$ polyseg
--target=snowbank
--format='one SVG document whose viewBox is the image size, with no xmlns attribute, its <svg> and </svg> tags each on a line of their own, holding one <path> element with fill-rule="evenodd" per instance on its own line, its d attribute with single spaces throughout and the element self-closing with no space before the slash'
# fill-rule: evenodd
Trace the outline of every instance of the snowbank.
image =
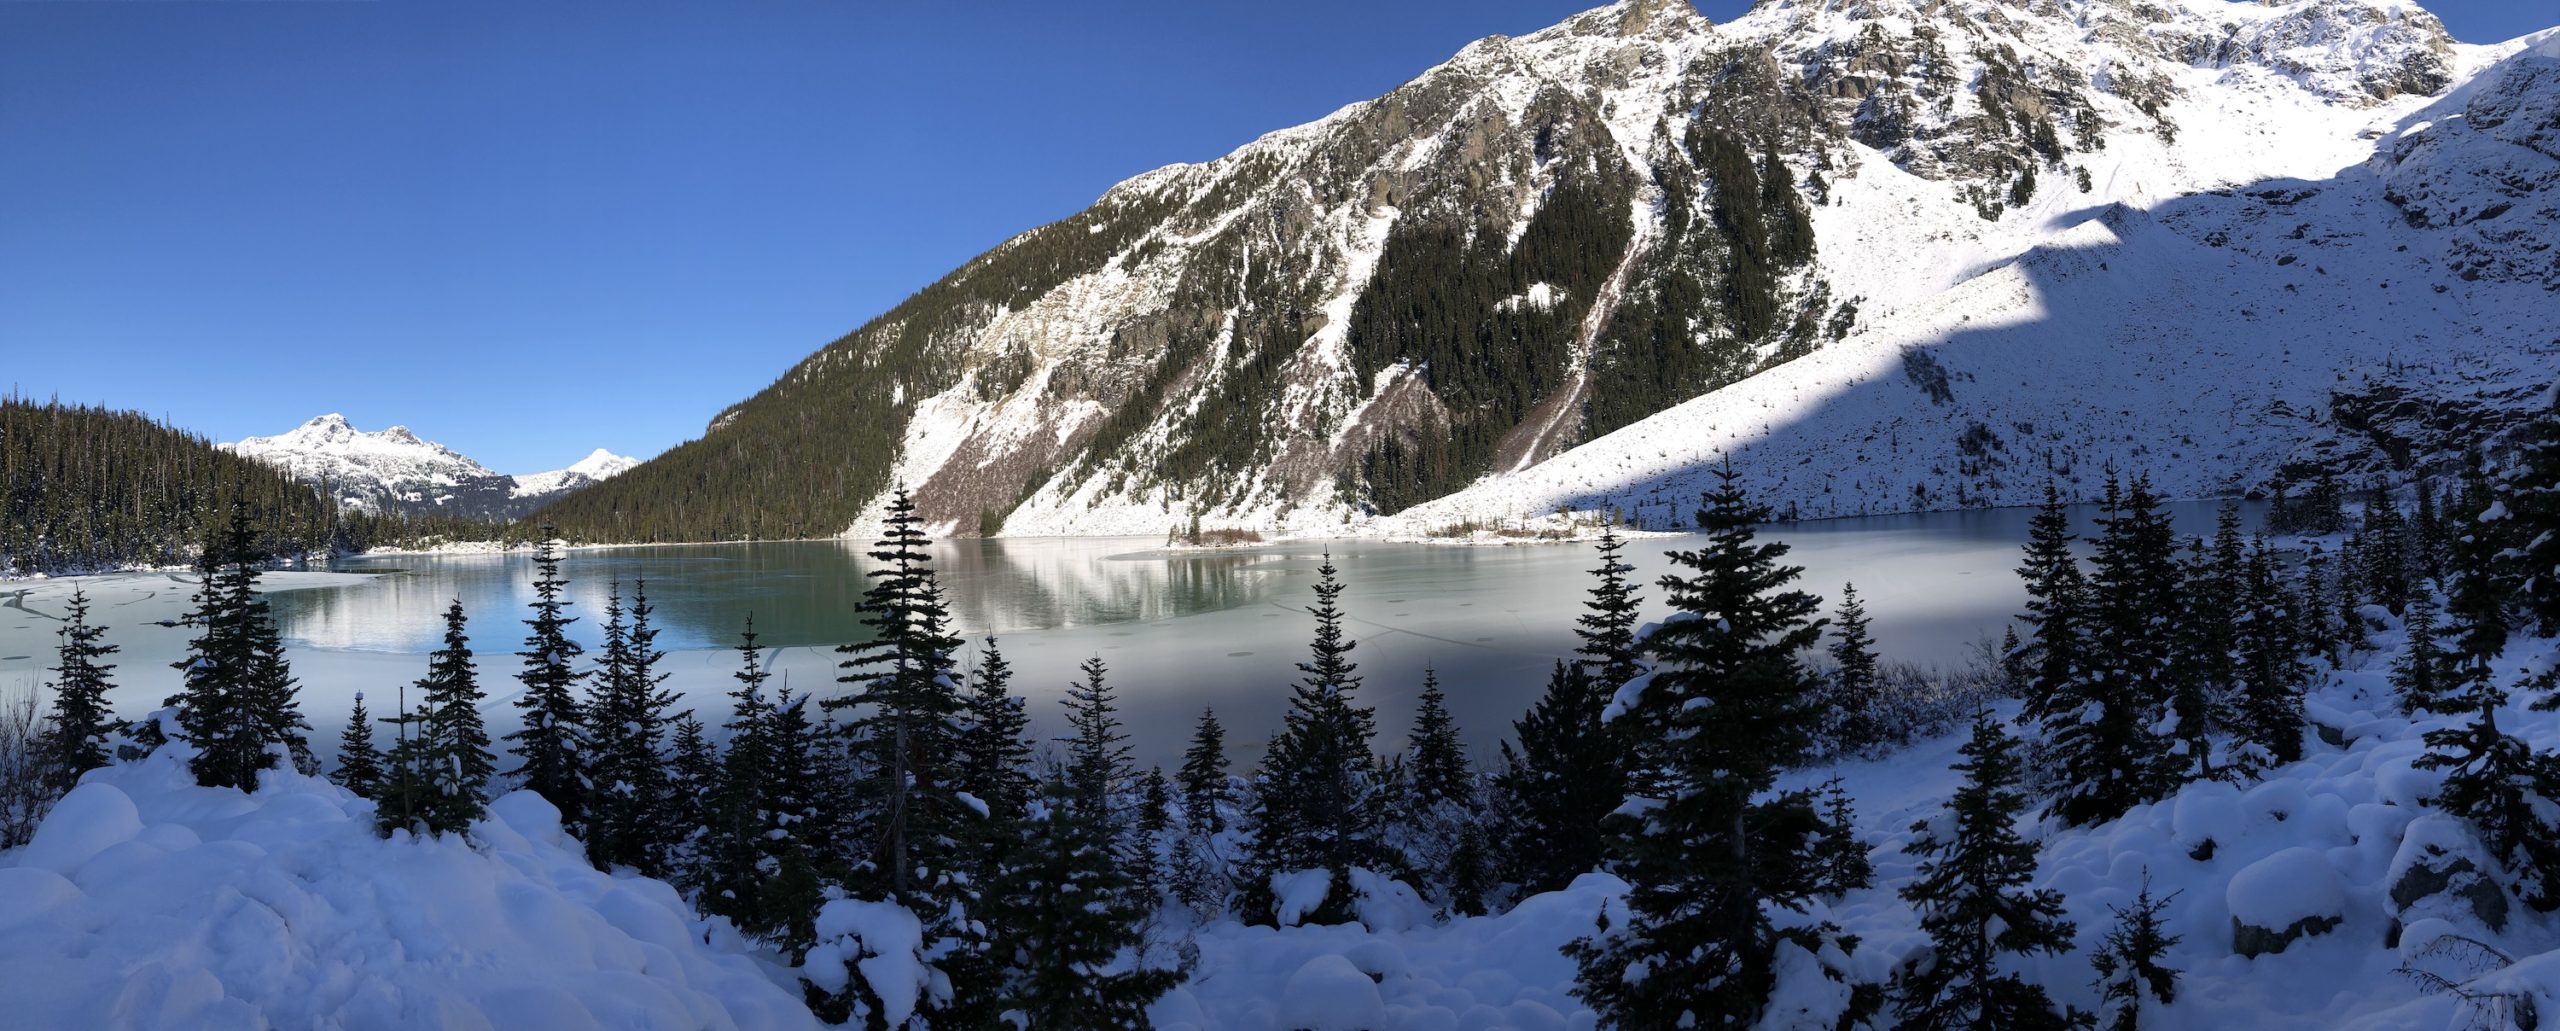
<svg viewBox="0 0 2560 1031">
<path fill-rule="evenodd" d="M 538 796 L 521 792 L 499 799 L 470 841 L 375 837 L 371 804 L 322 781 L 276 773 L 254 794 L 196 787 L 174 748 L 143 762 L 94 772 L 52 812 L 31 845 L 0 856 L 0 997 L 9 1000 L 9 1026 L 36 1028 L 233 1028 L 298 1027 L 549 1029 L 791 1029 L 817 1026 L 797 998 L 781 989 L 717 927 L 701 921 L 660 881 L 598 873 L 560 830 L 557 811 Z"/>
<path fill-rule="evenodd" d="M 1604 908 L 1623 921 L 1625 883 L 1607 875 L 1590 873 L 1563 891 L 1534 895 L 1504 914 L 1424 924 L 1393 933 L 1373 933 L 1356 924 L 1272 928 L 1220 923 L 1196 931 L 1201 960 L 1190 982 L 1168 993 L 1148 1014 L 1157 1028 L 1274 1031 L 1296 1028 L 1533 1029 L 1588 1029 L 1597 1017 L 1570 994 L 1576 965 L 1560 951 L 1565 944 L 1592 933 Z"/>
</svg>

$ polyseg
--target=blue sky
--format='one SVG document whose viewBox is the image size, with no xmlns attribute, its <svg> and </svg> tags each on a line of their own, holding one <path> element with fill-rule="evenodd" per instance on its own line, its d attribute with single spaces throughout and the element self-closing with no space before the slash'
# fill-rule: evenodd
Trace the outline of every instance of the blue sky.
<svg viewBox="0 0 2560 1031">
<path fill-rule="evenodd" d="M 1207 159 L 1265 132 L 1379 94 L 1483 34 L 1531 32 L 1597 0 L 1304 0 L 1281 4 L 760 1 L 748 3 L 386 3 L 0 3 L 0 389 L 140 409 L 220 440 L 280 431 L 334 409 L 369 430 L 400 422 L 507 472 L 559 467 L 597 446 L 646 456 L 696 434 L 710 414 L 764 385 L 795 361 L 1008 235 L 1077 211 L 1113 182 L 1168 162 Z M 2464 0 L 2431 4 L 2459 39 L 2501 40 L 2559 19 L 2546 0 Z M 1730 18 L 1745 2 L 1710 0 L 1706 14 Z"/>
</svg>

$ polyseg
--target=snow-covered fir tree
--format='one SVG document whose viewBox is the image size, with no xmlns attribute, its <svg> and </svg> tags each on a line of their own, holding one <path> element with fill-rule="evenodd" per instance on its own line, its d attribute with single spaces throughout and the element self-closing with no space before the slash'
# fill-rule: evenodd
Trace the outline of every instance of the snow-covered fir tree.
<svg viewBox="0 0 2560 1031">
<path fill-rule="evenodd" d="M 1841 778 L 1835 774 L 1824 785 L 1820 797 L 1822 811 L 1819 832 L 1812 845 L 1812 859 L 1817 872 L 1819 894 L 1834 897 L 1871 886 L 1874 876 L 1870 845 L 1858 836 L 1855 823 L 1854 801 L 1842 785 Z"/>
<path fill-rule="evenodd" d="M 90 601 L 76 583 L 56 635 L 58 642 L 50 687 L 51 699 L 36 747 L 38 762 L 47 779 L 44 789 L 54 797 L 68 792 L 84 772 L 107 764 L 114 756 L 109 746 L 117 726 L 106 698 L 114 686 L 108 675 L 116 666 L 100 661 L 119 652 L 117 646 L 102 641 L 107 628 L 89 622 Z"/>
<path fill-rule="evenodd" d="M 1513 741 L 1502 744 L 1502 768 L 1494 783 L 1509 825 L 1502 831 L 1508 839 L 1540 842 L 1539 848 L 1507 849 L 1502 866 L 1506 877 L 1528 892 L 1560 889 L 1601 864 L 1602 819 L 1626 797 L 1626 763 L 1621 744 L 1600 717 L 1614 691 L 1642 672 L 1633 637 L 1641 599 L 1627 578 L 1634 569 L 1622 559 L 1622 540 L 1604 527 L 1585 611 L 1577 620 L 1579 642 L 1574 663 L 1557 662 L 1539 699 L 1513 725 Z"/>
<path fill-rule="evenodd" d="M 567 581 L 560 576 L 561 557 L 553 527 L 544 525 L 534 556 L 537 572 L 532 617 L 524 621 L 529 628 L 521 658 L 524 666 L 517 675 L 524 688 L 514 704 L 522 714 L 522 727 L 504 737 L 521 763 L 509 773 L 525 788 L 537 792 L 561 811 L 566 824 L 574 826 L 584 816 L 586 797 L 585 747 L 582 737 L 584 722 L 575 688 L 590 674 L 575 666 L 584 649 L 565 632 L 577 618 L 565 614 L 571 603 L 563 596 Z"/>
<path fill-rule="evenodd" d="M 2502 472 L 2497 484 L 2497 503 L 2505 517 L 2507 542 L 2497 559 L 2510 572 L 2520 604 L 2545 633 L 2560 633 L 2560 386 L 2547 390 L 2541 411 L 2514 435 L 2516 454 Z"/>
<path fill-rule="evenodd" d="M 381 798 L 384 783 L 383 753 L 375 746 L 373 721 L 366 709 L 363 692 L 359 691 L 355 693 L 348 721 L 340 737 L 338 762 L 328 779 L 353 793 L 368 798 Z"/>
<path fill-rule="evenodd" d="M 421 701 L 401 718 L 404 741 L 393 749 L 386 774 L 386 799 L 378 812 L 386 828 L 413 823 L 431 833 L 461 833 L 486 813 L 488 785 L 497 764 L 479 707 L 486 698 L 478 683 L 467 631 L 467 616 L 459 599 L 445 610 L 442 646 L 430 655 L 427 674 L 416 683 Z"/>
<path fill-rule="evenodd" d="M 246 513 L 235 507 L 226 528 L 206 541 L 199 563 L 200 583 L 186 624 L 199 630 L 184 657 L 171 665 L 181 671 L 183 688 L 177 701 L 179 726 L 196 751 L 189 766 L 203 786 L 255 789 L 259 774 L 280 759 L 306 772 L 316 772 L 304 733 L 308 728 L 299 711 L 296 690 L 268 604 L 254 591 L 259 575 Z"/>
<path fill-rule="evenodd" d="M 996 637 L 985 637 L 977 666 L 970 677 L 970 691 L 964 700 L 963 722 L 956 744 L 959 757 L 958 788 L 983 801 L 995 814 L 1018 814 L 1024 811 L 1036 786 L 1032 774 L 1032 750 L 1026 738 L 1029 718 L 1021 698 L 1009 692 L 1012 670 L 1000 649 Z"/>
<path fill-rule="evenodd" d="M 1580 964 L 1576 992 L 1611 1025 L 1651 1027 L 1742 1027 L 1756 1022 L 1771 992 L 1780 934 L 1768 916 L 1771 908 L 1799 908 L 1816 886 L 1803 844 L 1819 822 L 1805 794 L 1766 795 L 1780 770 L 1805 758 L 1821 717 L 1814 704 L 1819 685 L 1798 656 L 1821 640 L 1820 600 L 1789 587 L 1801 570 L 1781 563 L 1788 546 L 1756 540 L 1755 526 L 1768 520 L 1768 509 L 1750 503 L 1727 465 L 1696 516 L 1704 547 L 1669 554 L 1678 569 L 1659 581 L 1676 613 L 1643 642 L 1654 671 L 1620 688 L 1604 717 L 1614 722 L 1634 756 L 1628 801 L 1611 824 L 1608 867 L 1629 883 L 1628 922 L 1577 942 L 1568 950 Z"/>
<path fill-rule="evenodd" d="M 855 896 L 894 903 L 923 923 L 924 957 L 950 988 L 928 1021 L 966 1026 L 987 1018 L 993 1000 L 983 919 L 975 913 L 985 870 L 969 844 L 981 836 L 980 815 L 959 797 L 956 741 L 963 707 L 957 676 L 955 637 L 913 498 L 903 487 L 894 490 L 885 512 L 883 535 L 866 555 L 876 564 L 858 610 L 870 639 L 838 647 L 840 682 L 849 692 L 820 704 L 851 715 L 841 731 L 853 769 L 871 806 L 865 845 L 854 859 L 850 889 Z M 877 1008 L 860 979 L 819 1003 L 830 1014 Z"/>
<path fill-rule="evenodd" d="M 2407 644 L 2392 666 L 2391 680 L 2401 711 L 2410 715 L 2438 711 L 2446 707 L 2445 673 L 2453 657 L 2439 639 L 2437 623 L 2438 607 L 2432 585 L 2421 583 L 2413 593 L 2404 625 Z"/>
<path fill-rule="evenodd" d="M 2181 937 L 2168 932 L 2164 913 L 2181 892 L 2154 897 L 2149 873 L 2146 869 L 2140 889 L 2129 905 L 2108 907 L 2117 919 L 2092 957 L 2102 1007 L 2099 1015 L 2103 1031 L 2142 1031 L 2146 1027 L 2165 1029 L 2168 1025 L 2157 1015 L 2160 1008 L 2175 1002 L 2179 971 L 2164 964 L 2165 954 L 2181 942 Z"/>
<path fill-rule="evenodd" d="M 1132 760 L 1126 734 L 1117 716 L 1118 708 L 1107 678 L 1108 668 L 1099 656 L 1090 657 L 1078 667 L 1083 679 L 1070 685 L 1063 701 L 1071 734 L 1057 740 L 1066 747 L 1067 762 L 1064 773 L 1075 803 L 1099 813 L 1116 828 L 1125 824 L 1119 798 L 1129 778 Z"/>
<path fill-rule="evenodd" d="M 1834 640 L 1826 647 L 1833 664 L 1826 700 L 1830 715 L 1830 750 L 1841 755 L 1852 754 L 1883 740 L 1885 731 L 1878 713 L 1879 662 L 1870 630 L 1871 621 L 1853 583 L 1844 585 L 1832 621 Z"/>
<path fill-rule="evenodd" d="M 1389 856 L 1383 837 L 1386 800 L 1379 765 L 1370 745 L 1375 735 L 1373 710 L 1354 700 L 1362 681 L 1349 657 L 1356 644 L 1345 636 L 1338 598 L 1344 587 L 1328 553 L 1319 569 L 1315 604 L 1306 610 L 1317 620 L 1310 661 L 1303 662 L 1282 727 L 1270 741 L 1256 779 L 1249 816 L 1252 837 L 1246 861 L 1247 912 L 1254 919 L 1281 922 L 1335 923 L 1350 917 L 1350 873 L 1353 868 L 1381 869 Z M 1329 879 L 1323 896 L 1300 911 L 1283 913 L 1284 900 L 1278 881 L 1317 871 Z"/>
<path fill-rule="evenodd" d="M 1227 826 L 1225 811 L 1232 801 L 1224 731 L 1212 708 L 1204 708 L 1177 773 L 1185 825 L 1192 835 L 1204 837 L 1224 831 Z"/>
<path fill-rule="evenodd" d="M 2167 668 L 2174 636 L 2177 572 L 2171 535 L 2145 481 L 2137 479 L 2129 492 L 2110 479 L 2084 604 L 2072 607 L 2086 635 L 2073 645 L 2080 655 L 2065 667 L 2046 659 L 2058 681 L 2048 681 L 2042 670 L 2026 710 L 2041 724 L 2041 756 L 2055 785 L 2045 811 L 2074 826 L 2116 818 L 2133 805 L 2161 798 L 2181 760 L 2156 727 L 2167 700 Z M 2033 584 L 2068 582 L 2068 576 L 2044 569 L 2056 538 L 2040 526 L 2028 545 L 2031 599 L 2040 599 Z"/>
<path fill-rule="evenodd" d="M 2229 721 L 2240 742 L 2240 764 L 2244 773 L 2300 760 L 2304 754 L 2305 716 L 2303 694 L 2312 672 L 2303 655 L 2309 649 L 2299 632 L 2300 622 L 2275 571 L 2275 559 L 2263 538 L 2253 543 L 2244 568 L 2239 602 L 2231 611 L 2239 684 L 2229 703 Z"/>
<path fill-rule="evenodd" d="M 2000 956 L 2068 952 L 2075 927 L 2063 917 L 2061 893 L 2029 888 L 2036 866 L 2035 847 L 2017 834 L 2013 823 L 2026 808 L 2014 743 L 1988 716 L 1977 720 L 1956 768 L 1965 778 L 1939 819 L 1915 822 L 1908 850 L 1918 861 L 1915 877 L 1900 892 L 1916 911 L 1931 946 L 1894 985 L 1896 1026 L 1907 1031 L 2001 1031 L 2072 1027 L 2086 1019 L 2056 1006 L 2041 986 L 2000 968 Z"/>
<path fill-rule="evenodd" d="M 2011 653 L 2020 671 L 2025 702 L 2020 714 L 2023 721 L 2046 721 L 2074 708 L 2081 671 L 2085 632 L 2086 583 L 2074 550 L 2069 516 L 2056 487 L 2048 483 L 2043 504 L 2030 521 L 2024 563 L 2017 569 L 2029 598 L 2017 621 L 2028 628 L 2031 636 L 2022 650 Z"/>
<path fill-rule="evenodd" d="M 1145 1009 L 1180 980 L 1178 972 L 1146 965 L 1139 954 L 1143 924 L 1153 908 L 1153 893 L 1132 874 L 1112 813 L 1085 797 L 1087 789 L 1062 772 L 1045 779 L 988 894 L 998 937 L 993 959 L 1001 972 L 1001 1020 L 1021 1028 L 1147 1028 Z"/>
<path fill-rule="evenodd" d="M 2505 867 L 2515 894 L 2540 911 L 2560 910 L 2560 755 L 2535 752 L 2527 741 L 2499 726 L 2498 717 L 2510 698 L 2492 666 L 2508 642 L 2499 579 L 2494 575 L 2495 547 L 2486 533 L 2475 532 L 2456 538 L 2453 583 L 2446 613 L 2453 654 L 2442 674 L 2445 713 L 2469 718 L 2467 723 L 2430 730 L 2425 735 L 2427 751 L 2413 766 L 2448 771 L 2434 803 L 2469 822 L 2493 857 Z M 2475 521 L 2486 506 L 2464 512 Z"/>
<path fill-rule="evenodd" d="M 635 582 L 628 610 L 622 608 L 619 584 L 609 588 L 605 638 L 583 713 L 590 783 L 584 840 L 599 867 L 628 866 L 654 877 L 663 874 L 682 825 L 670 820 L 671 792 L 666 744 L 675 694 L 664 687 L 666 676 L 657 669 L 665 653 L 655 646 L 657 631 L 644 582 Z"/>
</svg>

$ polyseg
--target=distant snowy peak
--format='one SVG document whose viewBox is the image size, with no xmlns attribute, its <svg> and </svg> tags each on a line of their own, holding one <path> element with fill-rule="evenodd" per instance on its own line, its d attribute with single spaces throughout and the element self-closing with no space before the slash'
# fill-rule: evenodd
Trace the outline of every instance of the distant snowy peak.
<svg viewBox="0 0 2560 1031">
<path fill-rule="evenodd" d="M 342 507 L 358 510 L 428 512 L 489 518 L 507 518 L 519 515 L 541 501 L 600 482 L 639 463 L 601 448 L 568 468 L 518 477 L 498 473 L 442 444 L 421 438 L 404 425 L 373 432 L 358 430 L 341 414 L 330 412 L 281 435 L 252 437 L 220 447 L 279 468 L 303 481 L 328 490 Z"/>
<path fill-rule="evenodd" d="M 579 461 L 563 469 L 550 471 L 515 475 L 516 487 L 513 495 L 520 498 L 545 496 L 584 488 L 611 478 L 640 464 L 640 459 L 614 454 L 604 448 L 598 448 Z"/>
</svg>

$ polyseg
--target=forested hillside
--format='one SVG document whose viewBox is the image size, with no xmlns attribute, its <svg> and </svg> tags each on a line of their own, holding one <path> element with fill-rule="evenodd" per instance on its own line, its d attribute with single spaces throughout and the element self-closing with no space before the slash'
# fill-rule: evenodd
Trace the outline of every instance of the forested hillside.
<svg viewBox="0 0 2560 1031">
<path fill-rule="evenodd" d="M 138 412 L 11 397 L 0 399 L 0 573 L 59 572 L 141 565 L 192 563 L 209 531 L 222 525 L 233 508 L 244 508 L 258 533 L 252 547 L 260 556 L 285 557 L 450 539 L 490 539 L 511 532 L 495 525 L 450 519 L 340 512 L 319 491 L 266 464 L 222 450 L 204 437 L 166 425 Z"/>
<path fill-rule="evenodd" d="M 337 526 L 331 505 L 310 488 L 267 466 L 217 449 L 212 442 L 132 411 L 0 397 L 0 561 L 9 571 L 68 570 L 132 564 L 175 564 L 190 561 L 208 528 L 219 524 L 233 507 L 245 507 L 265 534 L 259 546 L 269 553 L 301 553 L 325 548 Z"/>
</svg>

